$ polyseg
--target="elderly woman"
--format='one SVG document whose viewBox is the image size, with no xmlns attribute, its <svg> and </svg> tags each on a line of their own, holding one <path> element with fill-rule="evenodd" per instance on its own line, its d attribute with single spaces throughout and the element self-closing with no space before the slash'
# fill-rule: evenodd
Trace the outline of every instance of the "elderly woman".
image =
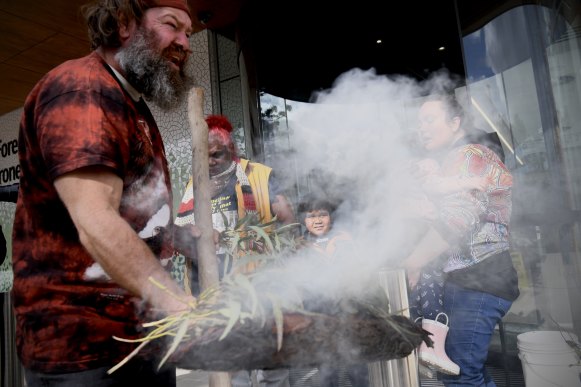
<svg viewBox="0 0 581 387">
<path fill-rule="evenodd" d="M 449 358 L 460 367 L 459 375 L 442 375 L 442 380 L 446 386 L 496 386 L 484 368 L 489 344 L 495 328 L 519 294 L 517 276 L 509 252 L 509 226 L 511 207 L 512 176 L 498 155 L 502 152 L 487 133 L 468 128 L 464 121 L 463 109 L 454 98 L 446 95 L 429 97 L 421 106 L 419 112 L 420 127 L 419 132 L 421 144 L 430 157 L 438 160 L 443 176 L 462 178 L 486 177 L 486 185 L 483 190 L 466 190 L 444 195 L 434 202 L 435 219 L 431 220 L 429 229 L 409 256 L 401 264 L 407 270 L 410 287 L 414 288 L 417 284 L 422 267 L 442 255 L 444 262 L 443 308 L 449 319 L 449 326 L 434 332 L 435 345 L 444 345 Z"/>
</svg>

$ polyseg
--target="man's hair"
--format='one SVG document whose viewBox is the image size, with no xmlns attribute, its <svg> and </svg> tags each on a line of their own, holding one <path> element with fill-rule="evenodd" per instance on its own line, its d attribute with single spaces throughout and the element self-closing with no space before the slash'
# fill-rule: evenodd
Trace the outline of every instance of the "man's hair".
<svg viewBox="0 0 581 387">
<path fill-rule="evenodd" d="M 91 44 L 91 49 L 95 49 L 101 46 L 111 48 L 116 48 L 121 46 L 121 41 L 119 35 L 119 28 L 121 23 L 127 23 L 134 19 L 139 26 L 143 16 L 144 9 L 139 0 L 98 0 L 82 6 L 82 12 L 87 22 L 89 39 Z"/>
</svg>

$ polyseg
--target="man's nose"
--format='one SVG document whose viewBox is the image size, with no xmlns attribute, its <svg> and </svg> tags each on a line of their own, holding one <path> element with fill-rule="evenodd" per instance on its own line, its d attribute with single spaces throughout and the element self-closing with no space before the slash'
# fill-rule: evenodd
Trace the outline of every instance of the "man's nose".
<svg viewBox="0 0 581 387">
<path fill-rule="evenodd" d="M 179 32 L 175 40 L 175 44 L 180 47 L 183 51 L 185 51 L 187 55 L 191 54 L 190 43 L 187 34 L 184 32 Z"/>
</svg>

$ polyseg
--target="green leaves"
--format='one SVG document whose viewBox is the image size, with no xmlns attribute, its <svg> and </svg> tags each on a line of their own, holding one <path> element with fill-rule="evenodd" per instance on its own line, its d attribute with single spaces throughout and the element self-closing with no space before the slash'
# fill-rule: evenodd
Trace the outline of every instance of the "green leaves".
<svg viewBox="0 0 581 387">
<path fill-rule="evenodd" d="M 271 253 L 275 251 L 274 247 L 270 238 L 263 228 L 256 226 L 249 226 L 250 229 L 254 231 L 258 234 L 258 236 L 257 241 L 264 240 L 268 248 L 267 252 L 271 252 Z"/>
<path fill-rule="evenodd" d="M 235 324 L 239 321 L 241 314 L 241 303 L 234 301 L 228 304 L 228 308 L 222 308 L 219 312 L 224 316 L 228 318 L 227 324 L 222 334 L 219 339 L 219 341 L 223 340 L 228 334 L 232 329 Z"/>
<path fill-rule="evenodd" d="M 175 351 L 183 339 L 186 334 L 189 324 L 189 319 L 184 319 L 181 323 L 178 328 L 172 344 L 158 366 L 158 371 L 167 360 Z"/>
<path fill-rule="evenodd" d="M 233 262 L 232 269 L 234 272 L 242 270 L 246 267 L 251 267 L 255 268 L 269 262 L 277 262 L 295 252 L 298 245 L 295 241 L 296 234 L 295 230 L 299 227 L 298 223 L 286 225 L 276 229 L 276 218 L 269 222 L 265 223 L 261 223 L 257 214 L 248 214 L 239 220 L 235 226 L 222 232 L 220 239 L 220 243 L 225 249 L 226 253 L 225 262 L 229 263 Z"/>
<path fill-rule="evenodd" d="M 282 348 L 283 338 L 283 325 L 284 321 L 283 312 L 281 305 L 282 305 L 281 299 L 276 296 L 275 294 L 267 293 L 267 297 L 271 300 L 273 313 L 277 335 L 277 350 L 280 350 Z"/>
<path fill-rule="evenodd" d="M 232 266 L 232 270 L 224 274 L 222 282 L 216 286 L 208 288 L 199 296 L 197 305 L 191 305 L 187 311 L 174 314 L 157 321 L 142 325 L 151 330 L 142 338 L 134 340 L 115 338 L 121 341 L 140 343 L 137 349 L 108 372 L 113 372 L 124 364 L 149 342 L 168 336 L 174 337 L 158 367 L 162 367 L 183 343 L 203 336 L 206 331 L 222 331 L 217 341 L 222 341 L 231 334 L 237 324 L 244 324 L 247 319 L 260 323 L 260 327 L 264 327 L 267 321 L 273 320 L 276 331 L 277 350 L 281 350 L 283 342 L 284 311 L 302 311 L 302 300 L 299 292 L 286 289 L 287 295 L 292 300 L 286 302 L 277 294 L 279 283 L 271 283 L 270 279 L 254 282 L 257 272 L 244 269 L 250 266 L 264 274 L 267 270 L 280 271 L 279 266 L 284 265 L 284 260 L 294 253 L 298 245 L 295 241 L 297 224 L 287 225 L 276 229 L 276 220 L 263 224 L 255 213 L 242 217 L 233 228 L 224 220 L 227 230 L 221 233 L 219 242 L 226 250 L 226 268 Z M 149 279 L 163 292 L 170 293 L 168 289 L 153 279 Z M 270 285 L 269 292 L 257 287 Z"/>
</svg>

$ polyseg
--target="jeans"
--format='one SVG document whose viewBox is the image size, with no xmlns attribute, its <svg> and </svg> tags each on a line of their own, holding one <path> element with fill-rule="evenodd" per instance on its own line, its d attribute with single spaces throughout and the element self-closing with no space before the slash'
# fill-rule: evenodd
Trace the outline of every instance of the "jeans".
<svg viewBox="0 0 581 387">
<path fill-rule="evenodd" d="M 154 362 L 140 361 L 133 359 L 110 375 L 106 372 L 112 367 L 104 367 L 80 372 L 53 374 L 46 374 L 33 371 L 29 369 L 24 370 L 25 378 L 27 387 L 125 387 L 129 386 L 150 387 L 176 387 L 176 371 L 175 367 L 163 367 L 161 371 L 156 371 L 159 361 Z"/>
<path fill-rule="evenodd" d="M 488 354 L 488 349 L 492 335 L 496 326 L 511 307 L 512 302 L 502 298 L 483 292 L 469 290 L 447 282 L 444 287 L 444 308 L 449 318 L 449 330 L 445 347 L 447 353 L 450 359 L 460 366 L 460 375 L 456 376 L 450 375 L 440 375 L 441 379 L 445 386 L 450 387 L 479 386 L 495 387 L 496 385 L 484 367 Z"/>
</svg>

